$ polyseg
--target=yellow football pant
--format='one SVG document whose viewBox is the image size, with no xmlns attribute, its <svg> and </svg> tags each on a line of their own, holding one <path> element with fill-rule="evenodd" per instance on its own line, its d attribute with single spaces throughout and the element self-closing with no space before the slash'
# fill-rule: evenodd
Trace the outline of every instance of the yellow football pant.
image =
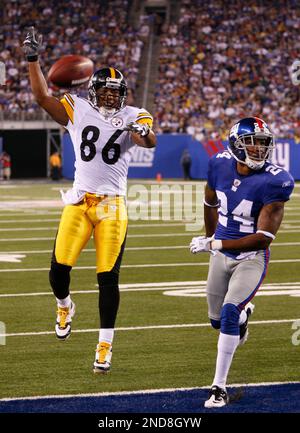
<svg viewBox="0 0 300 433">
<path fill-rule="evenodd" d="M 94 231 L 94 242 L 96 250 L 96 273 L 107 272 L 114 270 L 118 272 L 118 263 L 115 270 L 113 269 L 121 252 L 121 248 L 125 240 L 126 236 L 128 221 L 124 197 L 106 196 L 99 196 L 87 193 L 82 201 L 78 204 L 65 206 L 61 218 L 54 248 L 54 252 L 57 263 L 74 267 L 81 251 L 85 246 Z"/>
</svg>

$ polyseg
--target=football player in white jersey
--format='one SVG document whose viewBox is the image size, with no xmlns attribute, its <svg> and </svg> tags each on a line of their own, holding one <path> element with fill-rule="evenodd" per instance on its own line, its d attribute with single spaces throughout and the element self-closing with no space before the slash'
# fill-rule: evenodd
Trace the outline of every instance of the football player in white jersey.
<svg viewBox="0 0 300 433">
<path fill-rule="evenodd" d="M 127 231 L 127 214 L 125 204 L 127 173 L 130 157 L 130 149 L 136 145 L 149 148 L 156 146 L 156 137 L 151 128 L 153 123 L 152 116 L 144 109 L 126 105 L 127 85 L 121 72 L 113 67 L 105 67 L 95 72 L 89 83 L 89 100 L 67 93 L 60 101 L 49 94 L 47 85 L 39 64 L 38 57 L 41 40 L 36 35 L 32 27 L 22 45 L 28 61 L 31 87 L 37 103 L 47 111 L 53 119 L 68 130 L 72 139 L 75 155 L 75 177 L 73 188 L 62 196 L 65 204 L 55 242 L 49 278 L 57 303 L 57 313 L 55 331 L 58 338 L 63 341 L 69 337 L 71 330 L 71 322 L 75 312 L 75 305 L 71 299 L 69 290 L 70 280 L 70 272 L 82 250 L 93 234 L 96 251 L 96 269 L 100 292 L 99 299 L 100 331 L 93 368 L 95 373 L 106 373 L 110 370 L 114 329 L 119 303 L 119 272 Z"/>
</svg>

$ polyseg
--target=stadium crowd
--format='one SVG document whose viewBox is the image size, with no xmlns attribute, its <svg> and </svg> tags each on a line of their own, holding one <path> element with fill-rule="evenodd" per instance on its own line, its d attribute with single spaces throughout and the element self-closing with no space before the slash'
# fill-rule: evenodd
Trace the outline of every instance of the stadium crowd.
<svg viewBox="0 0 300 433">
<path fill-rule="evenodd" d="M 296 0 L 261 1 L 257 0 L 181 0 L 180 14 L 177 23 L 162 27 L 159 60 L 159 76 L 156 84 L 154 117 L 156 132 L 187 132 L 201 141 L 212 138 L 225 138 L 229 127 L 239 118 L 250 115 L 260 116 L 266 120 L 277 136 L 294 137 L 300 141 L 300 93 L 298 88 L 292 84 L 289 69 L 295 59 L 300 58 L 300 11 Z M 96 68 L 108 64 L 113 64 L 123 72 L 133 93 L 136 85 L 140 65 L 142 48 L 149 35 L 149 26 L 143 20 L 137 30 L 127 23 L 131 5 L 131 0 L 86 0 L 82 1 L 72 0 L 58 3 L 54 0 L 31 1 L 27 0 L 11 0 L 5 3 L 0 13 L 2 33 L 0 37 L 0 60 L 6 64 L 7 74 L 6 86 L 0 86 L 0 109 L 14 120 L 23 110 L 33 119 L 42 114 L 33 99 L 28 80 L 27 64 L 20 46 L 27 27 L 35 23 L 38 29 L 44 36 L 43 52 L 41 59 L 43 69 L 46 73 L 52 64 L 62 55 L 70 53 L 88 55 L 95 63 Z"/>
<path fill-rule="evenodd" d="M 127 78 L 129 89 L 134 90 L 138 73 L 142 46 L 144 42 L 145 22 L 141 28 L 141 33 L 128 24 L 128 16 L 130 4 L 129 0 L 100 1 L 92 0 L 57 2 L 53 0 L 41 0 L 32 2 L 28 0 L 10 0 L 5 3 L 0 15 L 2 33 L 0 43 L 0 61 L 5 62 L 7 79 L 6 86 L 0 87 L 0 110 L 5 111 L 6 115 L 16 120 L 21 111 L 26 111 L 27 118 L 34 118 L 41 115 L 41 111 L 33 99 L 29 84 L 28 69 L 21 46 L 28 27 L 35 24 L 37 31 L 44 36 L 43 49 L 40 59 L 43 71 L 47 73 L 53 63 L 62 56 L 68 54 L 77 54 L 86 55 L 94 61 L 96 68 L 111 64 L 120 69 Z M 58 94 L 57 89 L 49 87 L 51 91 Z"/>
<path fill-rule="evenodd" d="M 296 136 L 300 141 L 300 89 L 292 85 L 289 69 L 295 59 L 300 58 L 300 10 L 298 1 L 289 0 L 267 1 L 250 0 L 246 2 L 233 0 L 182 0 L 178 24 L 171 24 L 165 31 L 161 38 L 161 49 L 159 59 L 159 78 L 156 86 L 155 105 L 156 109 L 155 118 L 159 132 L 189 132 L 201 141 L 213 135 L 225 139 L 229 127 L 238 119 L 250 115 L 262 116 L 276 134 L 287 138 Z"/>
</svg>

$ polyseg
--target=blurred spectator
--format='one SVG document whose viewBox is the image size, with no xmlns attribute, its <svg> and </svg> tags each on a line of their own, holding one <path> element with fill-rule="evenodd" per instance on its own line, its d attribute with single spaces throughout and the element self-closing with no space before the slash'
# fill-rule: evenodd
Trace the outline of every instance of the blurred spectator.
<svg viewBox="0 0 300 433">
<path fill-rule="evenodd" d="M 56 181 L 61 179 L 61 169 L 62 163 L 61 165 L 61 160 L 60 156 L 58 152 L 55 152 L 51 154 L 50 159 L 50 173 L 51 179 Z"/>
<path fill-rule="evenodd" d="M 0 173 L 0 178 L 3 178 L 3 180 L 10 180 L 11 176 L 11 158 L 9 154 L 6 152 L 4 150 L 0 156 L 0 164 L 2 173 Z"/>
<path fill-rule="evenodd" d="M 188 150 L 189 149 L 185 149 L 181 157 L 180 161 L 183 171 L 184 176 L 184 180 L 191 180 L 191 177 L 190 172 L 192 161 L 191 156 Z"/>
</svg>

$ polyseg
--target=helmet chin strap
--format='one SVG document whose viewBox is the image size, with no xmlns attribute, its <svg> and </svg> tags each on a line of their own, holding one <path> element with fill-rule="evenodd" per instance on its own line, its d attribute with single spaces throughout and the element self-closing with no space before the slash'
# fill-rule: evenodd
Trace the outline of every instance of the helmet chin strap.
<svg viewBox="0 0 300 433">
<path fill-rule="evenodd" d="M 261 162 L 256 162 L 250 159 L 248 155 L 245 160 L 244 164 L 247 165 L 250 169 L 257 170 L 261 169 L 264 165 L 265 164 L 265 160 L 259 161 Z"/>
<path fill-rule="evenodd" d="M 102 106 L 100 107 L 99 108 L 99 112 L 105 117 L 112 117 L 118 110 L 115 108 L 107 108 L 103 106 Z"/>
</svg>

